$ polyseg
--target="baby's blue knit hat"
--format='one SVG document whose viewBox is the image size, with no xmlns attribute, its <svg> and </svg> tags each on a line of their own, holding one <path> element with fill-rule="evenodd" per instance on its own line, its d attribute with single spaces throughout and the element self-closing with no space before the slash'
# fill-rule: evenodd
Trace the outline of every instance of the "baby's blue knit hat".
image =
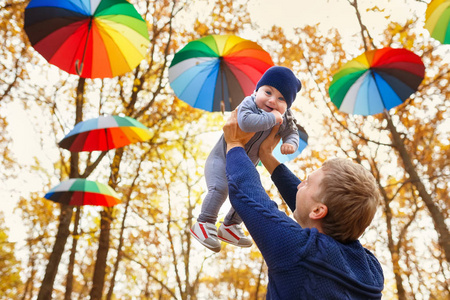
<svg viewBox="0 0 450 300">
<path fill-rule="evenodd" d="M 261 86 L 266 85 L 271 86 L 277 89 L 283 96 L 287 104 L 287 108 L 290 108 L 292 104 L 296 97 L 296 94 L 300 91 L 302 86 L 300 81 L 289 68 L 284 67 L 280 66 L 273 66 L 266 71 L 258 82 L 256 88 L 257 91 Z"/>
</svg>

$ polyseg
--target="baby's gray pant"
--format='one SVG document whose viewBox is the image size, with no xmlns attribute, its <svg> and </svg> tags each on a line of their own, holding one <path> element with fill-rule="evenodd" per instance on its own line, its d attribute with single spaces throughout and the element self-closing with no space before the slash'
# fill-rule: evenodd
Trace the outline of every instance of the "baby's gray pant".
<svg viewBox="0 0 450 300">
<path fill-rule="evenodd" d="M 198 218 L 198 222 L 207 222 L 215 224 L 217 221 L 219 210 L 227 198 L 228 194 L 228 183 L 226 175 L 226 169 L 225 146 L 221 143 L 217 143 L 206 160 L 205 167 L 205 176 L 208 192 L 202 204 L 201 213 Z M 231 207 L 224 220 L 224 224 L 229 225 L 242 223 L 242 219 L 240 217 L 235 211 L 233 207 Z"/>
</svg>

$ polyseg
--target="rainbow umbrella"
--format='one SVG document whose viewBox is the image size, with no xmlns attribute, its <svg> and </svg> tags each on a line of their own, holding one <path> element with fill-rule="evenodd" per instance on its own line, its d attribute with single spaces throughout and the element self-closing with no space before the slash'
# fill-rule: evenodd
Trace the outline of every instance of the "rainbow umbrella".
<svg viewBox="0 0 450 300">
<path fill-rule="evenodd" d="M 428 4 L 425 16 L 426 21 L 424 26 L 430 33 L 433 38 L 439 41 L 444 44 L 450 44 L 450 26 L 449 28 L 450 20 L 450 0 L 433 0 Z"/>
<path fill-rule="evenodd" d="M 100 117 L 84 121 L 79 123 L 59 142 L 59 146 L 73 152 L 90 151 L 105 151 L 122 147 L 133 143 L 146 141 L 151 138 L 151 134 L 147 127 L 131 117 L 107 116 L 100 116 Z"/>
<path fill-rule="evenodd" d="M 105 206 L 109 207 L 118 204 L 120 199 L 118 195 L 110 186 L 94 181 L 78 178 L 72 178 L 62 182 L 58 185 L 52 188 L 49 192 L 45 194 L 44 198 L 59 203 L 76 206 L 88 205 Z"/>
<path fill-rule="evenodd" d="M 244 98 L 253 92 L 259 79 L 266 70 L 274 64 L 270 55 L 254 42 L 232 35 L 210 35 L 203 38 L 190 42 L 175 55 L 169 69 L 169 76 L 170 84 L 177 97 L 194 107 L 209 111 L 230 111 L 235 109 Z"/>
<path fill-rule="evenodd" d="M 282 141 L 280 141 L 274 149 L 272 153 L 275 158 L 281 163 L 284 163 L 290 161 L 294 159 L 305 149 L 308 144 L 308 135 L 303 127 L 297 124 L 298 131 L 299 135 L 299 144 L 298 148 L 294 153 L 285 155 L 281 153 L 281 149 Z"/>
<path fill-rule="evenodd" d="M 405 49 L 395 49 L 387 47 L 381 49 L 368 51 L 343 65 L 334 76 L 329 89 L 329 93 L 331 100 L 337 107 L 340 111 L 351 114 L 368 115 L 374 115 L 390 109 L 401 104 L 415 92 L 422 81 L 424 77 L 425 69 L 424 65 L 419 56 Z"/>
<path fill-rule="evenodd" d="M 24 28 L 33 47 L 50 63 L 71 74 L 76 74 L 84 78 L 103 78 L 121 75 L 134 69 L 145 56 L 149 43 L 149 39 L 146 22 L 141 17 L 132 4 L 124 0 L 31 0 L 25 10 L 25 23 Z"/>
</svg>

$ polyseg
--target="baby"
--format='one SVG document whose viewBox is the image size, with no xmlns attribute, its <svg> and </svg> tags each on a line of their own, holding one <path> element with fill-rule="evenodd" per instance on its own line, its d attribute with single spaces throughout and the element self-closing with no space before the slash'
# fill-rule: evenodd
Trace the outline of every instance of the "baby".
<svg viewBox="0 0 450 300">
<path fill-rule="evenodd" d="M 281 154 L 292 154 L 297 150 L 299 143 L 299 138 L 295 119 L 290 109 L 292 104 L 301 88 L 301 82 L 288 67 L 275 66 L 268 69 L 257 83 L 256 90 L 254 94 L 245 98 L 240 104 L 237 109 L 239 127 L 246 132 L 255 132 L 255 134 L 245 146 L 245 150 L 253 163 L 257 165 L 259 161 L 259 147 L 275 125 L 281 125 L 278 132 L 283 142 L 281 148 Z M 248 247 L 252 246 L 252 240 L 245 235 L 240 225 L 242 221 L 238 214 L 231 208 L 218 230 L 215 224 L 220 210 L 228 195 L 228 184 L 226 174 L 226 145 L 223 135 L 220 139 L 206 160 L 205 169 L 205 177 L 208 189 L 208 193 L 203 201 L 201 212 L 196 222 L 190 230 L 192 235 L 204 246 L 215 252 L 219 252 L 221 248 L 219 240 L 241 247 Z"/>
</svg>

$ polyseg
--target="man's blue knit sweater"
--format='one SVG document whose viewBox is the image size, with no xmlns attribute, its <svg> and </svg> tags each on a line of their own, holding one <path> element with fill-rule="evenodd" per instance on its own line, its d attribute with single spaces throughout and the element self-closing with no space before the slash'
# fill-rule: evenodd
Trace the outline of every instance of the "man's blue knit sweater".
<svg viewBox="0 0 450 300">
<path fill-rule="evenodd" d="M 228 151 L 226 168 L 229 187 L 229 195 L 231 203 L 244 222 L 251 235 L 261 252 L 268 266 L 268 276 L 267 299 L 293 300 L 298 299 L 318 299 L 322 300 L 339 299 L 381 299 L 384 281 L 381 265 L 372 253 L 361 245 L 359 241 L 343 244 L 324 234 L 319 233 L 317 229 L 303 228 L 295 221 L 279 210 L 275 202 L 270 199 L 262 186 L 258 172 L 246 154 L 244 148 L 237 147 Z M 272 179 L 290 209 L 294 212 L 297 187 L 300 181 L 287 167 L 281 164 L 273 172 Z"/>
</svg>

